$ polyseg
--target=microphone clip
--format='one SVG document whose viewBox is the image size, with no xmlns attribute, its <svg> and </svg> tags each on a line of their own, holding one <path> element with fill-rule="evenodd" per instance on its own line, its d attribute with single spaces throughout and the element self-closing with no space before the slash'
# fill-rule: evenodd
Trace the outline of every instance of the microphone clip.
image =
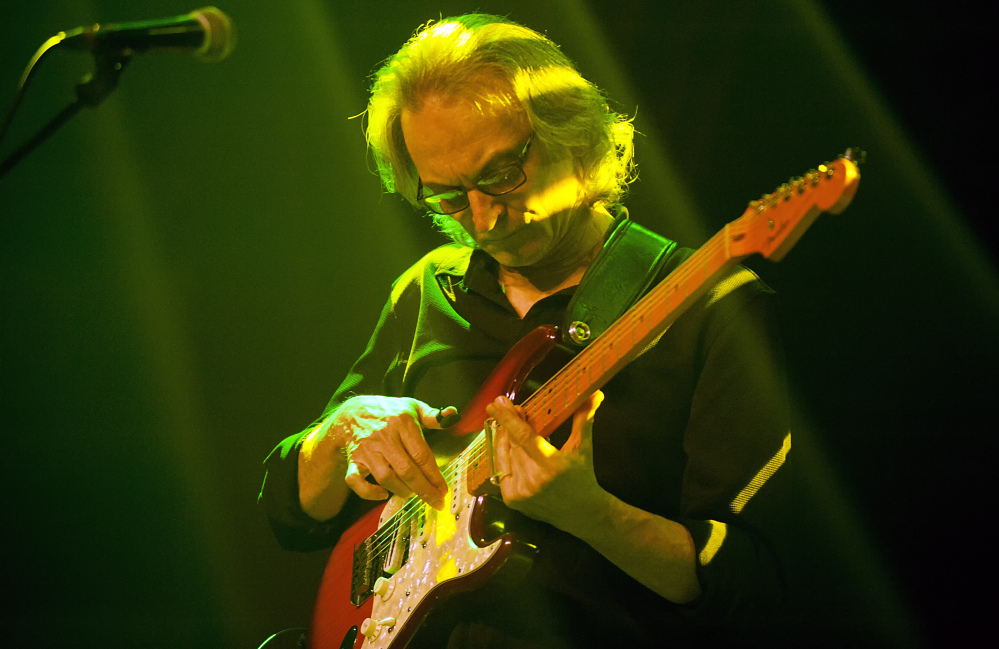
<svg viewBox="0 0 999 649">
<path fill-rule="evenodd" d="M 79 103 L 92 108 L 96 107 L 109 95 L 116 89 L 121 73 L 134 56 L 134 52 L 129 51 L 100 52 L 94 55 L 95 65 L 94 71 L 84 76 L 76 87 L 76 96 Z"/>
</svg>

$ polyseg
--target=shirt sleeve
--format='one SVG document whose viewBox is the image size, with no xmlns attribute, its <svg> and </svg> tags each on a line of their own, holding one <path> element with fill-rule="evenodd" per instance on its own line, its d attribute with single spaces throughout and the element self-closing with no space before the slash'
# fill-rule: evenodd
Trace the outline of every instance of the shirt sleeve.
<svg viewBox="0 0 999 649">
<path fill-rule="evenodd" d="M 736 284 L 741 274 L 743 284 L 727 293 L 724 281 L 708 299 L 707 311 L 713 311 L 703 324 L 700 345 L 700 371 L 695 388 L 683 445 L 687 458 L 682 487 L 682 522 L 691 533 L 697 551 L 697 572 L 704 595 L 690 609 L 706 619 L 730 619 L 755 615 L 780 605 L 787 591 L 781 567 L 779 541 L 786 534 L 789 491 L 787 464 L 791 441 L 784 362 L 775 315 L 775 295 L 744 268 L 732 275 Z"/>
</svg>

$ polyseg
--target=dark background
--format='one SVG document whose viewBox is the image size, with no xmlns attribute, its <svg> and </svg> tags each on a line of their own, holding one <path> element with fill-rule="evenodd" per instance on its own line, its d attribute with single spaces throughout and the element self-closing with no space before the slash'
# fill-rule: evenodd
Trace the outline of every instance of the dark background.
<svg viewBox="0 0 999 649">
<path fill-rule="evenodd" d="M 0 182 L 2 514 L 2 645 L 13 647 L 257 647 L 271 632 L 306 624 L 326 554 L 297 555 L 279 549 L 255 503 L 264 455 L 280 440 L 311 422 L 364 344 L 393 277 L 442 239 L 397 197 L 382 195 L 366 161 L 361 122 L 368 74 L 426 19 L 478 9 L 502 13 L 548 34 L 626 113 L 636 114 L 641 175 L 628 201 L 633 218 L 692 247 L 741 213 L 748 201 L 856 144 L 869 151 L 858 196 L 844 215 L 822 217 L 782 263 L 749 262 L 779 293 L 796 412 L 794 457 L 805 478 L 798 490 L 814 516 L 802 523 L 800 580 L 812 586 L 797 601 L 787 632 L 806 644 L 894 646 L 948 645 L 972 637 L 989 622 L 978 588 L 991 582 L 990 503 L 999 302 L 995 265 L 997 230 L 985 201 L 996 179 L 994 118 L 984 93 L 995 84 L 995 22 L 980 3 L 775 1 L 754 3 L 641 1 L 351 2 L 297 0 L 281 3 L 219 2 L 239 28 L 239 46 L 227 61 L 209 66 L 182 55 L 151 53 L 133 60 L 109 100 L 77 117 Z M 8 5 L 0 53 L 0 101 L 5 107 L 32 52 L 50 35 L 79 25 L 172 16 L 194 8 L 174 1 L 52 1 Z M 0 153 L 5 156 L 62 108 L 93 61 L 86 54 L 57 51 L 44 60 Z"/>
</svg>

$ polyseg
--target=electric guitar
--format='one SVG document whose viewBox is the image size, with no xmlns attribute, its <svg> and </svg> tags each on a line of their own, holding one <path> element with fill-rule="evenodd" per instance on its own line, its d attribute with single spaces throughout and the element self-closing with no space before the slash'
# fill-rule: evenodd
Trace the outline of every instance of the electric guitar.
<svg viewBox="0 0 999 649">
<path fill-rule="evenodd" d="M 402 649 L 414 638 L 434 608 L 444 600 L 474 591 L 487 584 L 522 576 L 530 565 L 533 547 L 490 511 L 499 491 L 492 458 L 493 429 L 484 408 L 501 393 L 515 401 L 529 373 L 557 343 L 557 328 L 549 325 L 534 330 L 511 349 L 462 412 L 460 421 L 450 430 L 458 435 L 477 434 L 463 451 L 441 470 L 449 485 L 448 506 L 438 512 L 414 496 L 407 499 L 394 496 L 365 515 L 344 533 L 332 552 L 322 580 L 308 638 L 311 649 Z M 740 218 L 728 224 L 522 403 L 528 421 L 541 436 L 548 437 L 593 394 L 667 329 L 689 306 L 740 261 L 755 252 L 778 262 L 822 212 L 839 213 L 850 204 L 860 180 L 854 151 L 850 151 L 751 203 Z"/>
</svg>

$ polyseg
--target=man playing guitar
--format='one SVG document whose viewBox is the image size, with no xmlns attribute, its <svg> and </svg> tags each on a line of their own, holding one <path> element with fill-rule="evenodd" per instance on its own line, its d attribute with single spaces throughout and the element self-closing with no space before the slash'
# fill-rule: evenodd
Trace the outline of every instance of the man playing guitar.
<svg viewBox="0 0 999 649">
<path fill-rule="evenodd" d="M 514 343 L 541 325 L 561 325 L 568 303 L 616 224 L 627 215 L 619 204 L 633 176 L 631 123 L 609 109 L 601 94 L 546 37 L 503 18 L 474 14 L 427 24 L 376 73 L 367 114 L 367 136 L 385 187 L 434 214 L 437 225 L 455 241 L 426 255 L 394 284 L 371 341 L 315 424 L 284 441 L 268 458 L 261 500 L 281 544 L 300 551 L 330 546 L 367 510 L 391 496 L 416 499 L 446 513 L 459 488 L 443 468 L 472 438 L 446 430 Z M 399 646 L 497 647 L 682 646 L 750 618 L 784 597 L 777 540 L 790 438 L 780 346 L 775 331 L 773 293 L 748 270 L 735 266 L 611 379 L 583 399 L 566 429 L 546 439 L 537 433 L 523 407 L 504 395 L 490 395 L 484 406 L 491 447 L 493 495 L 524 520 L 531 565 L 514 583 L 487 602 L 464 606 L 440 588 L 431 599 L 442 606 L 432 642 L 412 631 L 403 642 L 397 618 L 349 624 L 358 647 L 399 634 Z M 661 279 L 693 254 L 680 248 L 656 271 Z"/>
</svg>

